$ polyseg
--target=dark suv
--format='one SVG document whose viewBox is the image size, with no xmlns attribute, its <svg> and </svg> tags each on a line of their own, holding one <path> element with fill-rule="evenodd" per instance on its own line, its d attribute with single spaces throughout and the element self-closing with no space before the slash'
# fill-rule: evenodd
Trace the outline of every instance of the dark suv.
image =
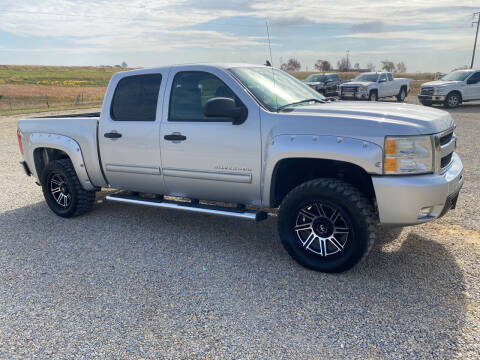
<svg viewBox="0 0 480 360">
<path fill-rule="evenodd" d="M 302 81 L 320 93 L 326 96 L 337 96 L 337 86 L 341 84 L 338 74 L 312 74 Z"/>
</svg>

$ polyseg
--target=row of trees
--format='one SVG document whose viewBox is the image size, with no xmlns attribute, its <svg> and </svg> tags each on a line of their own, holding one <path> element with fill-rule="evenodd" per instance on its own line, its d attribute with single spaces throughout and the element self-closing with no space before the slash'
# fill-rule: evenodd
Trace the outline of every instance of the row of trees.
<svg viewBox="0 0 480 360">
<path fill-rule="evenodd" d="M 365 70 L 372 71 L 376 71 L 376 66 L 371 62 L 368 63 L 364 69 L 361 68 L 359 63 L 355 63 L 352 67 L 349 57 L 342 57 L 337 63 L 337 68 L 340 72 Z M 394 62 L 387 60 L 381 62 L 381 70 L 390 72 L 394 72 L 405 73 L 407 70 L 406 64 L 402 61 L 396 64 L 396 66 Z M 285 63 L 281 64 L 280 68 L 285 71 L 295 72 L 301 70 L 301 64 L 297 59 L 291 58 Z M 315 62 L 314 67 L 315 70 L 323 72 L 327 72 L 333 70 L 333 69 L 329 61 L 320 59 Z"/>
</svg>

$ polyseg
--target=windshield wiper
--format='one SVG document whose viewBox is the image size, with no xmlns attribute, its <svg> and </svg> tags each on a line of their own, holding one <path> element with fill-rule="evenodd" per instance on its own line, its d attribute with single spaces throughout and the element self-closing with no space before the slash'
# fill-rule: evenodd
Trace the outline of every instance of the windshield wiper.
<svg viewBox="0 0 480 360">
<path fill-rule="evenodd" d="M 306 99 L 299 101 L 283 105 L 277 108 L 277 111 L 280 111 L 288 107 L 300 104 L 307 102 L 312 102 L 325 103 L 326 101 L 314 98 L 310 99 Z"/>
</svg>

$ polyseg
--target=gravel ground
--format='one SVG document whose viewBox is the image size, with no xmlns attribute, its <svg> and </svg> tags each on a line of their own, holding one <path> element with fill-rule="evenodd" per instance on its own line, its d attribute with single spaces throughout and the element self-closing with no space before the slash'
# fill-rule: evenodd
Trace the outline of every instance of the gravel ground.
<svg viewBox="0 0 480 360">
<path fill-rule="evenodd" d="M 480 187 L 479 174 L 480 103 L 475 103 L 451 111 L 456 121 L 460 152 L 465 165 L 466 181 L 456 210 L 436 222 L 400 230 L 381 230 L 378 243 L 365 263 L 348 272 L 337 275 L 320 274 L 304 269 L 291 260 L 277 239 L 275 218 L 259 223 L 103 202 L 104 194 L 100 194 L 94 211 L 85 216 L 69 220 L 56 217 L 46 207 L 39 187 L 23 174 L 15 134 L 17 117 L 0 117 L 0 358 L 84 359 L 190 359 L 194 358 L 277 359 L 361 358 L 370 359 L 480 359 Z"/>
</svg>

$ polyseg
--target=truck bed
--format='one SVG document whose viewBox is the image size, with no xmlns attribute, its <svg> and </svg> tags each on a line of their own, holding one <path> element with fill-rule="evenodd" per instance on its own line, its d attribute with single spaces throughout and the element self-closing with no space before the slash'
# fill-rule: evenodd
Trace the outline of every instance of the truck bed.
<svg viewBox="0 0 480 360">
<path fill-rule="evenodd" d="M 71 114 L 64 114 L 56 115 L 52 116 L 52 115 L 48 116 L 44 116 L 34 117 L 37 118 L 68 118 L 85 117 L 89 117 L 87 118 L 94 117 L 100 117 L 100 112 L 91 112 L 91 113 Z"/>
</svg>

